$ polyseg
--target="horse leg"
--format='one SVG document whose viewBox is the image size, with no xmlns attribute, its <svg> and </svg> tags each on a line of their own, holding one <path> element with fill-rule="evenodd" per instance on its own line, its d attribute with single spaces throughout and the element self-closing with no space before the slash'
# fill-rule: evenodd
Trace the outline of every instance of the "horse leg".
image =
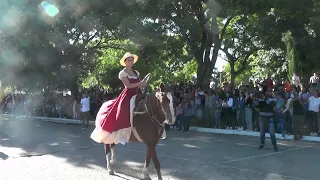
<svg viewBox="0 0 320 180">
<path fill-rule="evenodd" d="M 107 166 L 107 168 L 109 175 L 114 175 L 114 170 L 113 172 L 112 164 L 110 162 L 111 150 L 111 146 L 110 144 L 106 144 L 104 145 L 105 151 Z"/>
<path fill-rule="evenodd" d="M 154 166 L 157 172 L 158 178 L 158 180 L 162 180 L 162 177 L 160 169 L 160 162 L 159 162 L 155 148 L 155 146 L 150 149 L 151 150 L 151 154 L 153 155 L 151 155 L 153 163 L 154 163 Z"/>
<path fill-rule="evenodd" d="M 151 180 L 150 175 L 149 177 L 148 169 L 151 159 L 150 149 L 148 145 L 147 150 L 147 152 L 145 160 L 145 162 L 142 172 L 144 177 L 143 179 L 147 180 Z"/>
<path fill-rule="evenodd" d="M 112 165 L 115 164 L 116 160 L 115 151 L 115 144 L 111 144 L 110 147 L 111 152 L 110 150 L 111 154 L 111 158 L 110 162 Z"/>
</svg>

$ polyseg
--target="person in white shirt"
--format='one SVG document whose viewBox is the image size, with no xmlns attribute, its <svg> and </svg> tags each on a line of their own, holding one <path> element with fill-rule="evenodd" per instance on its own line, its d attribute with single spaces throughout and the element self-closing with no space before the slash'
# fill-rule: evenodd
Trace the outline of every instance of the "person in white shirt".
<svg viewBox="0 0 320 180">
<path fill-rule="evenodd" d="M 232 130 L 233 129 L 232 125 L 233 126 L 234 115 L 232 107 L 233 107 L 233 99 L 227 91 L 225 99 L 222 104 L 223 110 L 222 110 L 223 112 L 222 119 L 226 125 L 227 126 L 226 129 L 228 129 Z"/>
<path fill-rule="evenodd" d="M 213 80 L 211 81 L 209 86 L 211 90 L 215 90 L 215 82 Z"/>
<path fill-rule="evenodd" d="M 319 83 L 319 78 L 318 73 L 314 73 L 314 74 L 311 78 L 310 76 L 310 81 L 309 82 L 311 85 L 312 90 L 318 89 L 317 88 L 317 87 Z"/>
<path fill-rule="evenodd" d="M 300 86 L 300 77 L 295 74 L 297 73 L 293 73 L 292 80 L 292 85 L 293 83 L 296 87 Z"/>
<path fill-rule="evenodd" d="M 82 130 L 86 130 L 84 129 L 88 128 L 89 124 L 90 112 L 90 100 L 88 96 L 86 95 L 88 94 L 84 94 L 82 99 L 81 100 L 80 105 L 81 103 L 81 112 L 82 126 Z"/>
<path fill-rule="evenodd" d="M 310 135 L 311 136 L 317 136 L 318 134 L 318 116 L 320 104 L 320 100 L 318 91 L 314 90 L 311 97 L 309 97 L 308 103 L 309 101 L 308 118 L 308 124 Z"/>
</svg>

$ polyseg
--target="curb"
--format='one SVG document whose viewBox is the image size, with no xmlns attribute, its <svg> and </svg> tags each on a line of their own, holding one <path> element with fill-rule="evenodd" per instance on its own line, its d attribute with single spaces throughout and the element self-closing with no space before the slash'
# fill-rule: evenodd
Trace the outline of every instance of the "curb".
<svg viewBox="0 0 320 180">
<path fill-rule="evenodd" d="M 260 133 L 258 132 L 251 132 L 234 130 L 218 129 L 205 128 L 197 127 L 190 127 L 190 131 L 191 130 L 199 132 L 212 133 L 222 134 L 237 135 L 249 136 L 260 137 Z M 320 137 L 307 136 L 303 136 L 302 140 L 305 141 L 320 142 Z M 285 138 L 282 137 L 282 134 L 276 133 L 276 139 L 287 140 L 293 140 L 295 136 L 291 135 L 285 135 Z M 268 133 L 266 133 L 266 137 L 270 138 L 270 134 Z"/>
<path fill-rule="evenodd" d="M 43 117 L 33 116 L 29 117 L 25 116 L 17 116 L 5 114 L 2 114 L 2 116 L 11 117 L 15 117 L 19 119 L 21 118 L 25 118 L 29 120 L 41 120 L 47 122 L 52 122 L 62 124 L 82 124 L 82 121 L 80 120 L 71 119 L 61 118 L 63 119 L 59 118 L 53 118 Z M 89 125 L 95 126 L 95 122 L 93 121 L 89 121 Z"/>
<path fill-rule="evenodd" d="M 195 127 L 190 127 L 190 130 L 198 132 L 211 133 L 222 134 L 235 135 L 250 136 L 259 137 L 261 133 L 257 132 L 251 132 L 234 130 L 218 129 L 207 128 Z M 81 120 L 69 119 L 52 118 L 44 117 L 32 116 L 27 119 L 32 120 L 40 120 L 48 122 L 52 122 L 62 124 L 81 124 L 82 122 Z M 320 142 L 320 137 L 307 136 L 303 136 L 303 141 Z M 289 140 L 293 140 L 295 136 L 291 135 L 285 135 L 284 139 L 281 134 L 277 133 L 276 134 L 276 138 L 279 139 L 284 140 L 282 139 Z M 3 114 L 1 115 L 3 116 L 12 117 L 23 118 L 27 118 L 27 116 L 20 116 L 18 117 L 13 115 Z M 96 122 L 92 121 L 89 121 L 89 125 L 94 126 Z M 266 137 L 270 137 L 271 136 L 267 133 L 266 132 Z"/>
</svg>

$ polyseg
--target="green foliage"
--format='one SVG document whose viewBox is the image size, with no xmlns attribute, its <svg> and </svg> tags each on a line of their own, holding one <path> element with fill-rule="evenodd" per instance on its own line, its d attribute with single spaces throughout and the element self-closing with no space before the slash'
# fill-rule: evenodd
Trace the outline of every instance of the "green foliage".
<svg viewBox="0 0 320 180">
<path fill-rule="evenodd" d="M 170 83 L 174 83 L 178 81 L 189 81 L 192 79 L 192 75 L 196 72 L 196 61 L 189 61 L 189 57 L 185 51 L 183 43 L 177 38 L 173 38 L 167 37 L 163 46 L 166 47 L 162 47 L 157 44 L 150 43 L 142 48 L 131 41 L 121 41 L 113 42 L 116 46 L 126 47 L 125 49 L 139 55 L 139 59 L 134 68 L 139 71 L 141 75 L 141 79 L 148 73 L 152 73 L 150 84 L 154 87 L 160 84 L 160 82 Z M 118 78 L 118 73 L 123 67 L 120 66 L 119 61 L 126 51 L 117 49 L 108 49 L 104 50 L 100 50 L 98 55 L 88 56 L 85 60 L 87 63 L 85 67 L 88 73 L 84 73 L 82 79 L 82 87 L 88 87 L 94 85 L 103 86 L 112 90 L 117 90 L 123 86 L 121 82 Z"/>
<path fill-rule="evenodd" d="M 242 82 L 244 84 L 249 84 L 249 80 L 252 74 L 250 73 L 253 71 L 254 61 L 251 61 L 248 65 L 245 70 L 241 71 L 241 73 L 237 74 L 236 78 L 235 76 L 235 81 L 234 85 L 236 86 L 240 84 Z M 226 74 L 226 78 L 225 80 L 229 82 L 231 81 L 231 70 L 229 62 L 225 67 L 224 70 L 225 76 Z M 235 68 L 236 70 L 241 68 L 241 66 L 242 66 L 240 61 L 239 61 L 235 63 Z"/>
<path fill-rule="evenodd" d="M 288 65 L 288 79 L 292 80 L 291 79 L 291 78 L 293 75 L 293 73 L 297 73 L 298 67 L 298 62 L 297 55 L 296 44 L 294 38 L 293 39 L 292 34 L 289 30 L 288 32 L 284 34 L 283 39 L 284 43 L 286 44 L 287 50 L 286 48 L 287 53 Z"/>
<path fill-rule="evenodd" d="M 233 68 L 229 69 L 236 82 L 249 76 L 253 78 L 263 78 L 268 74 L 278 79 L 299 70 L 302 77 L 309 76 L 311 71 L 319 69 L 320 28 L 320 3 L 315 0 L 279 0 L 257 1 L 227 0 L 195 0 L 121 1 L 107 0 L 55 1 L 55 5 L 59 8 L 60 13 L 52 17 L 47 15 L 42 7 L 39 7 L 38 1 L 12 1 L 4 0 L 0 9 L 0 78 L 4 86 L 13 86 L 30 90 L 40 90 L 47 87 L 54 89 L 70 89 L 76 93 L 79 84 L 85 87 L 93 85 L 102 85 L 112 89 L 117 89 L 122 86 L 117 77 L 120 70 L 119 60 L 125 51 L 130 51 L 139 55 L 140 59 L 135 68 L 140 71 L 142 76 L 151 71 L 153 86 L 157 85 L 161 81 L 173 83 L 177 81 L 192 81 L 192 75 L 197 74 L 197 83 L 207 85 L 220 50 L 228 52 L 227 59 Z M 294 43 L 291 47 L 281 41 L 283 34 L 290 31 Z M 287 65 L 285 56 L 291 59 Z M 259 49 L 258 53 L 254 52 Z"/>
</svg>

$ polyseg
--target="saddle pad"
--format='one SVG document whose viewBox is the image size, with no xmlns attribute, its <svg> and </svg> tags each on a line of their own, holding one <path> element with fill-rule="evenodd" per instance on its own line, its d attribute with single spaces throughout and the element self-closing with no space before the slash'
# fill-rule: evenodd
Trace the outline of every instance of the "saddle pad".
<svg viewBox="0 0 320 180">
<path fill-rule="evenodd" d="M 138 95 L 135 95 L 131 98 L 130 103 L 130 122 L 132 130 L 133 135 L 135 136 L 138 141 L 143 142 L 141 138 L 139 136 L 136 130 L 133 126 L 133 115 L 134 117 L 133 111 L 135 107 L 135 103 L 136 97 Z"/>
</svg>

